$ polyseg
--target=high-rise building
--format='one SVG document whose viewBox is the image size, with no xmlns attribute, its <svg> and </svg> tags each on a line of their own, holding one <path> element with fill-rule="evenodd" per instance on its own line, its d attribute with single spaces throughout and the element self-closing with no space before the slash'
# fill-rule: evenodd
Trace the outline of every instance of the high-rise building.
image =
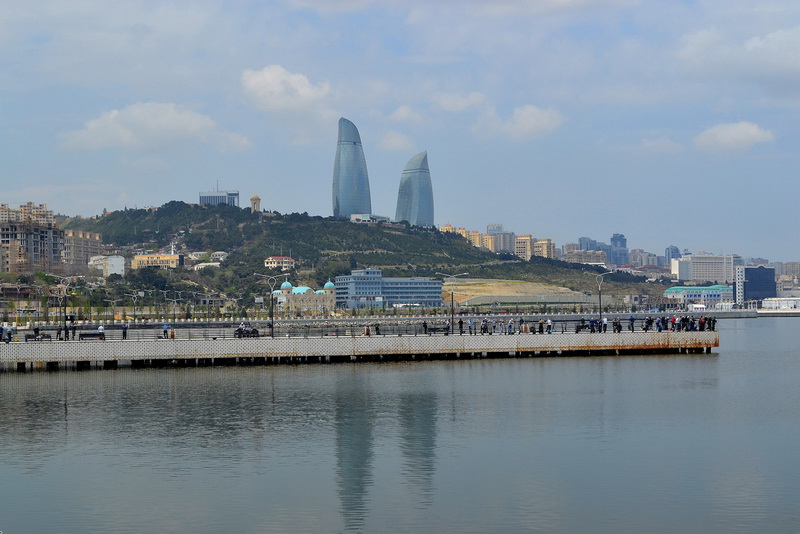
<svg viewBox="0 0 800 534">
<path fill-rule="evenodd" d="M 334 217 L 348 219 L 354 214 L 372 214 L 370 190 L 366 162 L 359 133 L 355 125 L 351 121 L 340 117 L 338 131 L 338 139 L 334 167 L 332 189 L 333 213 Z"/>
<path fill-rule="evenodd" d="M 671 274 L 679 280 L 706 281 L 722 283 L 726 284 L 735 281 L 735 267 L 743 264 L 742 258 L 737 255 L 685 254 L 682 257 L 671 261 Z"/>
<path fill-rule="evenodd" d="M 627 238 L 622 234 L 616 233 L 612 235 L 610 240 L 611 246 L 611 262 L 618 266 L 625 265 L 630 263 L 629 252 L 627 246 Z"/>
<path fill-rule="evenodd" d="M 522 234 L 516 236 L 515 243 L 515 254 L 519 257 L 528 262 L 533 255 L 534 239 L 531 234 Z"/>
<path fill-rule="evenodd" d="M 674 245 L 671 245 L 665 248 L 665 262 L 669 265 L 672 259 L 676 259 L 681 257 L 681 253 L 678 247 Z"/>
<path fill-rule="evenodd" d="M 777 290 L 775 272 L 775 268 L 762 266 L 735 266 L 735 273 L 734 292 L 736 304 L 741 305 L 748 301 L 762 300 L 766 298 L 775 298 L 777 295 Z"/>
<path fill-rule="evenodd" d="M 427 152 L 423 152 L 411 158 L 404 169 L 401 178 L 398 195 L 395 219 L 398 222 L 405 221 L 415 226 L 434 226 L 434 205 L 431 179 L 427 159 Z"/>
</svg>

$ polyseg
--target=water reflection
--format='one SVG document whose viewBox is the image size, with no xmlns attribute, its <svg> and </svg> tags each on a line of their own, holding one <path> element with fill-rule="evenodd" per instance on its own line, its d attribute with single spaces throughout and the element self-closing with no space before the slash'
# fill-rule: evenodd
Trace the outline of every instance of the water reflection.
<svg viewBox="0 0 800 534">
<path fill-rule="evenodd" d="M 798 478 L 800 469 L 793 460 L 800 413 L 800 361 L 794 350 L 800 343 L 800 330 L 789 323 L 758 321 L 732 329 L 720 354 L 659 357 L 557 358 L 404 364 L 148 370 L 0 374 L 0 478 L 6 487 L 0 530 L 7 532 L 123 532 L 131 529 L 183 532 L 351 532 L 554 531 L 563 532 L 700 531 L 705 532 L 800 531 Z"/>
<path fill-rule="evenodd" d="M 335 413 L 337 482 L 341 510 L 347 531 L 360 531 L 363 527 L 369 503 L 368 490 L 372 483 L 373 433 L 375 414 L 371 389 L 366 382 L 367 377 L 359 373 L 348 374 L 337 381 L 334 403 Z"/>
</svg>

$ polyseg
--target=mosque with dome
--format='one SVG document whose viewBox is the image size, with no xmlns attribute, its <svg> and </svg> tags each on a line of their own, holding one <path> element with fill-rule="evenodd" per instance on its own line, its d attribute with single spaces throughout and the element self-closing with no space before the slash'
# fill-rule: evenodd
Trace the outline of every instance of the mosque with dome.
<svg viewBox="0 0 800 534">
<path fill-rule="evenodd" d="M 277 312 L 284 316 L 326 316 L 334 311 L 336 303 L 336 293 L 334 283 L 330 280 L 324 284 L 322 289 L 315 290 L 308 286 L 294 286 L 287 280 L 281 284 L 280 288 L 273 291 L 273 297 Z"/>
</svg>

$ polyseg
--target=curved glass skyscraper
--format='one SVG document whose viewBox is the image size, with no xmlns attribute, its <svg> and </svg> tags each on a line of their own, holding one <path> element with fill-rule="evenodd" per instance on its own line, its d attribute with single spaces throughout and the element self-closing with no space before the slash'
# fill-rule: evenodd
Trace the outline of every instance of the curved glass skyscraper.
<svg viewBox="0 0 800 534">
<path fill-rule="evenodd" d="M 371 214 L 371 197 L 366 163 L 359 133 L 355 125 L 350 121 L 344 118 L 339 118 L 338 139 L 334 168 L 332 189 L 333 213 L 335 218 L 348 218 L 354 214 Z"/>
<path fill-rule="evenodd" d="M 399 188 L 395 221 L 408 221 L 411 225 L 424 226 L 434 226 L 434 205 L 431 179 L 427 159 L 427 152 L 423 152 L 411 158 L 403 171 Z"/>
</svg>

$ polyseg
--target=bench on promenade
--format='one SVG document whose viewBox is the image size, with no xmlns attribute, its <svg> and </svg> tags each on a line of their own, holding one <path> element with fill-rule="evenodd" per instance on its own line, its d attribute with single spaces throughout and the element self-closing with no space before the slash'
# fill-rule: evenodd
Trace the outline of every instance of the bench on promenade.
<svg viewBox="0 0 800 534">
<path fill-rule="evenodd" d="M 79 340 L 91 339 L 100 340 L 105 340 L 105 332 L 100 332 L 94 331 L 96 332 L 83 332 L 79 333 Z"/>
<path fill-rule="evenodd" d="M 25 338 L 24 338 L 26 342 L 31 341 L 52 341 L 52 336 L 49 334 L 38 334 L 40 335 L 32 334 L 25 334 Z"/>
</svg>

